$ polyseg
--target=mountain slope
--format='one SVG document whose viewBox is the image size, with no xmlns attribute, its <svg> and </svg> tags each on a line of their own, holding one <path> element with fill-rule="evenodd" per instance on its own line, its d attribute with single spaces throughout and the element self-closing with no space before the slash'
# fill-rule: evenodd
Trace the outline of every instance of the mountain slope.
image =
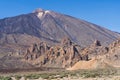
<svg viewBox="0 0 120 80">
<path fill-rule="evenodd" d="M 81 20 L 78 19 L 70 16 L 58 13 L 51 11 L 44 10 L 40 9 L 38 9 L 32 13 L 28 14 L 26 14 L 14 17 L 2 19 L 0 21 L 0 43 L 3 44 L 12 44 L 27 45 L 31 45 L 29 44 L 40 42 L 42 39 L 42 41 L 46 41 L 50 44 L 54 44 L 59 43 L 62 38 L 67 37 L 68 37 L 73 41 L 78 44 L 82 46 L 86 46 L 92 43 L 94 42 L 92 41 L 98 40 L 105 45 L 110 43 L 115 40 L 116 40 L 119 35 L 119 34 L 116 33 L 111 31 L 104 28 L 91 23 Z"/>
</svg>

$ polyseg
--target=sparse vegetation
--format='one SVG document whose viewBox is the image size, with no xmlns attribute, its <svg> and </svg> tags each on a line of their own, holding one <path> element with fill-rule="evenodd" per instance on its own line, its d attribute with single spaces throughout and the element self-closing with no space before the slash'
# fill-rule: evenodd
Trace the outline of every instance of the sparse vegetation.
<svg viewBox="0 0 120 80">
<path fill-rule="evenodd" d="M 72 71 L 68 71 L 56 73 L 52 74 L 54 73 L 46 73 L 40 74 L 36 74 L 32 75 L 34 74 L 28 75 L 27 74 L 26 78 L 33 79 L 37 79 L 41 77 L 41 78 L 46 79 L 50 79 L 61 78 L 70 76 L 74 76 L 86 78 L 95 78 L 99 77 L 97 78 L 107 76 L 120 75 L 120 74 L 117 73 L 118 70 L 110 69 L 97 69 L 95 70 L 84 70 Z"/>
<path fill-rule="evenodd" d="M 0 80 L 12 80 L 11 77 L 4 77 L 0 76 Z"/>
<path fill-rule="evenodd" d="M 24 80 L 30 79 L 34 79 L 32 80 L 41 78 L 49 80 L 53 79 L 62 78 L 67 77 L 65 78 L 70 77 L 74 77 L 78 78 L 76 77 L 89 78 L 98 78 L 107 77 L 116 76 L 120 76 L 120 69 L 97 69 L 95 70 L 84 70 L 70 71 L 64 71 L 56 72 L 52 72 L 46 73 L 48 72 L 43 73 L 39 72 L 41 73 L 35 73 L 20 75 L 14 75 L 13 78 L 14 76 L 16 80 L 21 80 L 19 79 L 23 77 L 26 79 Z M 0 77 L 0 80 L 12 80 L 10 76 L 8 77 Z"/>
<path fill-rule="evenodd" d="M 15 78 L 17 80 L 21 79 L 22 76 L 16 75 Z"/>
<path fill-rule="evenodd" d="M 84 73 L 83 76 L 85 78 L 89 78 L 89 77 L 93 78 L 100 77 L 100 74 L 98 73 L 91 73 L 87 72 L 89 73 Z"/>
<path fill-rule="evenodd" d="M 24 77 L 27 77 L 25 78 L 34 79 L 38 79 L 40 76 L 37 74 L 31 74 Z"/>
</svg>

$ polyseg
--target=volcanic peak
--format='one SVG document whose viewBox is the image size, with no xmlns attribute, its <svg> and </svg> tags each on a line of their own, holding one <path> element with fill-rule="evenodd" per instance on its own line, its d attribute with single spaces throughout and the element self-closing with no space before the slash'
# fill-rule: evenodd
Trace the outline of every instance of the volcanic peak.
<svg viewBox="0 0 120 80">
<path fill-rule="evenodd" d="M 37 17 L 41 19 L 45 14 L 50 13 L 50 11 L 48 10 L 46 10 L 39 8 L 34 11 L 32 12 L 34 13 L 38 16 Z"/>
</svg>

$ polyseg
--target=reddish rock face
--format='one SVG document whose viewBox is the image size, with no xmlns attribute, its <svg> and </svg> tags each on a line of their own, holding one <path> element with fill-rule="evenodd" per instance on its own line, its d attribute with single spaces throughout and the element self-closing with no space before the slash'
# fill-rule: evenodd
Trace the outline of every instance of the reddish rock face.
<svg viewBox="0 0 120 80">
<path fill-rule="evenodd" d="M 44 54 L 48 51 L 50 47 L 44 42 L 42 42 L 38 44 L 34 44 L 28 49 L 27 50 L 25 55 L 25 59 L 29 60 L 33 60 L 38 58 L 40 56 Z"/>
<path fill-rule="evenodd" d="M 37 63 L 44 66 L 47 65 L 45 66 L 58 67 L 65 67 L 63 68 L 68 67 L 74 65 L 75 63 L 81 60 L 88 60 L 88 56 L 86 55 L 81 55 L 81 53 L 79 51 L 81 50 L 80 46 L 74 44 L 74 42 L 73 44 L 69 38 L 65 38 L 61 40 L 61 42 L 60 46 L 53 46 L 49 47 L 46 43 L 42 42 L 38 44 L 34 44 L 31 48 L 28 49 L 25 55 L 25 59 L 28 60 L 34 60 L 41 57 L 42 56 L 44 56 L 44 58 L 41 62 Z"/>
<path fill-rule="evenodd" d="M 39 58 L 42 58 L 42 60 L 40 59 L 42 61 L 37 61 L 39 62 L 35 64 L 38 64 L 42 66 L 51 67 L 60 67 L 64 68 L 72 66 L 77 62 L 83 60 L 87 61 L 91 59 L 93 57 L 101 55 L 105 55 L 107 56 L 106 59 L 109 59 L 110 57 L 110 60 L 116 59 L 119 60 L 120 58 L 118 50 L 119 52 L 120 50 L 120 40 L 118 40 L 114 42 L 110 45 L 107 47 L 102 46 L 100 43 L 100 41 L 96 40 L 94 43 L 87 47 L 83 48 L 82 49 L 79 45 L 75 45 L 69 38 L 65 38 L 61 40 L 61 44 L 54 46 L 50 46 L 44 42 L 42 42 L 38 44 L 34 44 L 28 49 L 27 50 L 27 51 L 24 57 L 25 57 L 26 60 L 31 61 L 39 60 Z"/>
</svg>

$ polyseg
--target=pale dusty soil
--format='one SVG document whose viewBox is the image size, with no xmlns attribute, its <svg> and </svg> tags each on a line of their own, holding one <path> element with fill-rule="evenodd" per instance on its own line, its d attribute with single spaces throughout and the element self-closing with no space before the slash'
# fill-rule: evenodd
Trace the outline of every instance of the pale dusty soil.
<svg viewBox="0 0 120 80">
<path fill-rule="evenodd" d="M 67 77 L 54 79 L 41 79 L 43 78 L 35 79 L 26 79 L 27 80 L 120 80 L 120 76 L 112 76 L 110 77 L 95 78 L 88 78 L 76 77 Z M 25 80 L 25 79 L 23 76 L 20 80 Z M 16 80 L 13 76 L 12 79 L 12 80 Z"/>
<path fill-rule="evenodd" d="M 75 64 L 75 65 L 70 68 L 67 68 L 67 70 L 73 70 L 86 69 L 91 69 L 96 67 L 97 61 L 98 60 L 93 59 L 89 61 L 80 61 Z"/>
<path fill-rule="evenodd" d="M 116 66 L 109 63 L 112 63 L 103 59 L 105 58 L 101 58 L 101 56 L 98 57 L 100 58 L 92 58 L 91 60 L 87 61 L 80 61 L 76 63 L 76 64 L 69 68 L 66 69 L 69 70 L 73 70 L 86 69 L 91 69 L 102 68 L 106 68 L 112 66 L 110 67 L 120 68 L 120 66 Z"/>
</svg>

